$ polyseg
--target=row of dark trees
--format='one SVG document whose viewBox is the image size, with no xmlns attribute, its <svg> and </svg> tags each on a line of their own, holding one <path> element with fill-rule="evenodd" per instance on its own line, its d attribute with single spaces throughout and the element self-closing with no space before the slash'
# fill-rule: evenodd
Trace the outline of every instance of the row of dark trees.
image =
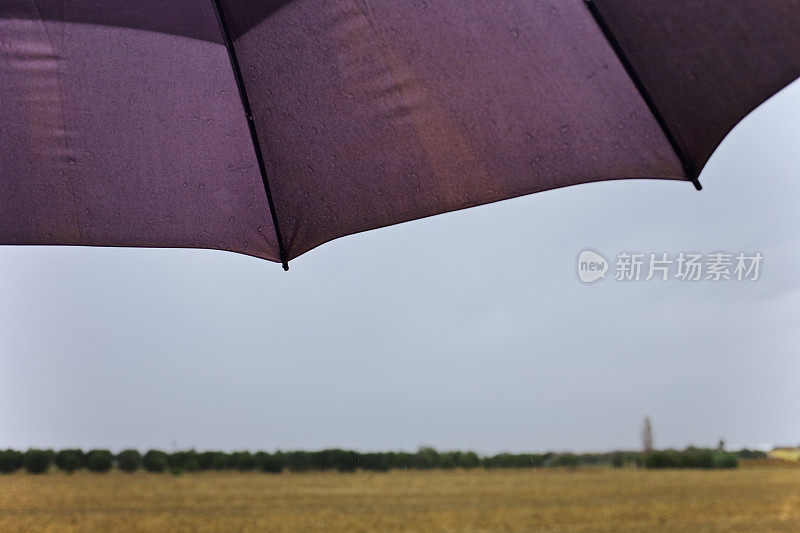
<svg viewBox="0 0 800 533">
<path fill-rule="evenodd" d="M 648 468 L 701 468 L 705 469 L 722 468 L 737 468 L 739 456 L 737 454 L 720 450 L 715 450 L 695 448 L 688 448 L 682 451 L 674 450 L 663 450 L 650 452 L 645 458 L 645 466 Z"/>
<path fill-rule="evenodd" d="M 9 473 L 22 469 L 32 473 L 45 473 L 53 467 L 71 473 L 80 469 L 96 472 L 106 472 L 114 468 L 127 472 L 143 469 L 149 472 L 168 472 L 177 473 L 216 470 L 258 471 L 276 473 L 286 470 L 296 472 L 330 470 L 344 472 L 352 472 L 357 470 L 386 471 L 393 469 L 438 469 L 564 467 L 575 467 L 585 465 L 610 465 L 614 467 L 681 468 L 735 468 L 740 457 L 764 457 L 764 452 L 745 450 L 734 452 L 696 448 L 688 448 L 682 451 L 674 450 L 653 451 L 648 453 L 632 452 L 618 452 L 598 454 L 547 453 L 541 454 L 514 454 L 506 453 L 482 457 L 473 452 L 449 451 L 441 452 L 429 447 L 423 447 L 415 452 L 388 452 L 366 453 L 337 449 L 314 451 L 262 452 L 233 452 L 184 450 L 171 453 L 149 449 L 143 456 L 139 451 L 130 449 L 114 454 L 108 450 L 97 449 L 86 452 L 79 449 L 50 450 L 30 449 L 25 452 L 10 449 L 0 452 L 0 473 Z"/>
</svg>

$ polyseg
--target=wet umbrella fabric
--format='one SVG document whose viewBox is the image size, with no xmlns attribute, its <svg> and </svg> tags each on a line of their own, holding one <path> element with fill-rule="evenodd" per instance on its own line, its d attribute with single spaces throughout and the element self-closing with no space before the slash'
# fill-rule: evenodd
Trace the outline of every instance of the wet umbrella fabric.
<svg viewBox="0 0 800 533">
<path fill-rule="evenodd" d="M 8 0 L 0 4 L 0 243 L 216 248 L 283 262 L 337 237 L 444 212 L 578 183 L 627 178 L 695 180 L 716 146 L 743 116 L 800 75 L 800 3 L 796 0 L 673 0 L 669 2 L 614 0 L 436 0 L 416 1 L 374 0 Z"/>
</svg>

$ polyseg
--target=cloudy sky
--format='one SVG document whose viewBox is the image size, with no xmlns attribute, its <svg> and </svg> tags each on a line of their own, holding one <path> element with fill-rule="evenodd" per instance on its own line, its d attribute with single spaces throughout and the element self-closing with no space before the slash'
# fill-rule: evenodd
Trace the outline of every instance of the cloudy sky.
<svg viewBox="0 0 800 533">
<path fill-rule="evenodd" d="M 713 445 L 722 437 L 732 446 L 800 443 L 800 244 L 800 83 L 795 83 L 750 115 L 724 142 L 700 177 L 706 189 L 698 194 L 689 183 L 642 181 L 592 184 L 557 190 L 348 237 L 323 246 L 292 262 L 288 274 L 275 264 L 230 253 L 209 251 L 33 247 L 0 247 L 0 446 L 268 449 L 346 447 L 364 450 L 413 449 L 422 444 L 480 451 L 602 450 L 638 447 L 642 418 L 652 416 L 657 446 Z M 761 252 L 765 258 L 757 282 L 614 281 L 613 259 L 622 252 Z M 585 247 L 599 251 L 612 261 L 612 270 L 605 280 L 583 286 L 576 274 L 576 257 Z"/>
</svg>

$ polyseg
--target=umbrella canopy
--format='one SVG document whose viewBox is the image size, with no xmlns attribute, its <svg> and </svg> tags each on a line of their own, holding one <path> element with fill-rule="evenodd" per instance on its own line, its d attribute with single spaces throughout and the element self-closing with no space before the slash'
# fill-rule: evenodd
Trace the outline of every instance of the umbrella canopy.
<svg viewBox="0 0 800 533">
<path fill-rule="evenodd" d="M 747 113 L 800 75 L 800 3 L 796 0 L 648 0 L 405 0 L 6 0 L 0 4 L 0 243 L 215 248 L 284 262 L 336 237 L 449 211 L 574 184 L 624 178 L 649 178 L 693 181 L 725 134 Z"/>
</svg>

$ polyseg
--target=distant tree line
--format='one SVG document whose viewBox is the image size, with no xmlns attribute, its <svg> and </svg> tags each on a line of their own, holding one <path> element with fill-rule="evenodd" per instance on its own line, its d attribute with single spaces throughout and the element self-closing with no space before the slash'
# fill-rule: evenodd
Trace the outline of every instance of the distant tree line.
<svg viewBox="0 0 800 533">
<path fill-rule="evenodd" d="M 690 447 L 682 451 L 674 450 L 669 450 L 653 451 L 646 455 L 645 460 L 645 466 L 648 468 L 700 468 L 704 469 L 723 468 L 737 468 L 739 456 L 736 453 L 719 450 L 703 449 L 699 448 Z"/>
<path fill-rule="evenodd" d="M 0 451 L 0 473 L 10 473 L 23 469 L 31 473 L 44 473 L 54 468 L 70 473 L 83 469 L 94 472 L 106 472 L 114 468 L 127 472 L 143 471 L 158 473 L 169 472 L 176 474 L 187 472 L 235 470 L 244 472 L 257 471 L 269 473 L 319 471 L 353 472 L 359 470 L 384 472 L 394 469 L 439 469 L 568 467 L 603 465 L 619 468 L 736 468 L 739 458 L 766 458 L 765 452 L 744 449 L 736 452 L 691 447 L 684 450 L 657 450 L 646 453 L 629 451 L 588 454 L 559 453 L 527 454 L 503 453 L 491 456 L 480 456 L 474 452 L 440 451 L 430 447 L 423 447 L 414 452 L 385 452 L 365 453 L 339 449 L 328 449 L 319 451 L 235 452 L 185 450 L 168 453 L 158 450 L 150 450 L 143 454 L 132 448 L 113 454 L 110 450 L 96 449 L 85 452 L 79 449 L 50 450 L 30 449 L 24 452 L 11 449 Z"/>
</svg>

